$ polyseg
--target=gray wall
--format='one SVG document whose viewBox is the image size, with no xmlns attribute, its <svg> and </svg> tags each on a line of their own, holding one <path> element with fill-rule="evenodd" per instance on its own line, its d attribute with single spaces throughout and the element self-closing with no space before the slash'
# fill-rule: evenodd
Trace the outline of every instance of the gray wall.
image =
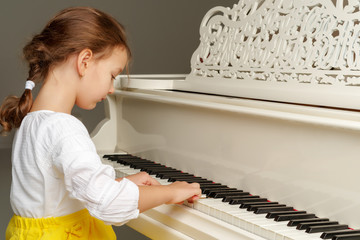
<svg viewBox="0 0 360 240">
<path fill-rule="evenodd" d="M 59 1 L 37 0 L 28 1 L 24 0 L 17 0 L 13 1 L 0 1 L 0 85 L 0 101 L 10 94 L 21 95 L 23 91 L 27 75 L 26 63 L 22 61 L 22 48 L 32 35 L 40 31 L 48 20 L 61 9 L 71 6 L 92 6 L 111 14 L 126 27 L 131 48 L 134 56 L 131 68 L 131 74 L 159 74 L 188 73 L 190 69 L 190 59 L 199 42 L 199 26 L 202 18 L 209 9 L 215 6 L 220 5 L 232 7 L 237 0 L 114 0 L 97 1 L 93 0 L 65 0 Z M 10 151 L 12 136 L 0 137 L 0 184 L 0 192 L 2 196 L 0 200 L 1 215 L 0 222 L 0 237 L 4 233 L 9 219 L 12 214 L 9 202 L 9 193 L 11 178 Z M 80 117 L 90 132 L 104 116 L 104 109 L 103 104 L 99 104 L 95 110 L 87 111 L 75 108 L 73 114 Z M 130 235 L 124 239 L 138 239 L 137 235 Z"/>
</svg>

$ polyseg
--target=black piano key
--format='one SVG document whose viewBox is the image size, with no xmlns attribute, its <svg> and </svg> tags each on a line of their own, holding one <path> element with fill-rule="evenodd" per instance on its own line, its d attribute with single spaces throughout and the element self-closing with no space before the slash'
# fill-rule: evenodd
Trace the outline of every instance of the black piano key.
<svg viewBox="0 0 360 240">
<path fill-rule="evenodd" d="M 117 162 L 118 163 L 126 165 L 130 165 L 131 163 L 138 162 L 148 162 L 147 160 L 139 159 L 132 159 L 128 158 L 130 159 L 112 159 L 112 160 Z"/>
<path fill-rule="evenodd" d="M 227 201 L 232 202 L 230 201 L 240 199 L 247 198 L 259 198 L 261 197 L 257 195 L 253 195 L 250 194 L 242 196 L 241 195 L 239 196 L 227 196 Z M 265 201 L 269 201 L 267 199 L 263 198 L 261 198 Z M 259 202 L 258 200 L 257 202 Z"/>
<path fill-rule="evenodd" d="M 274 220 L 278 222 L 283 221 L 287 221 L 296 219 L 313 218 L 317 216 L 314 214 L 308 213 L 304 213 L 302 214 L 292 214 L 280 215 L 276 217 L 275 218 Z"/>
<path fill-rule="evenodd" d="M 163 171 L 167 169 L 171 169 L 174 170 L 176 169 L 169 168 L 163 165 L 157 163 L 154 165 L 147 165 L 139 166 L 138 170 L 139 168 L 141 171 L 154 170 L 161 171 L 161 170 Z"/>
<path fill-rule="evenodd" d="M 239 193 L 238 191 L 240 190 L 236 189 L 227 189 L 229 190 L 224 189 L 224 191 L 212 191 L 208 194 L 208 198 L 209 197 L 215 198 L 215 196 L 226 195 L 224 196 L 232 194 Z M 237 195 L 237 197 L 240 197 L 244 195 L 242 195 Z M 218 196 L 217 198 L 219 198 Z"/>
<path fill-rule="evenodd" d="M 250 211 L 255 211 L 259 209 L 260 208 L 272 208 L 276 207 L 274 208 L 281 207 L 286 207 L 286 205 L 284 204 L 263 204 L 261 203 L 257 205 L 251 205 L 245 210 L 252 212 Z"/>
<path fill-rule="evenodd" d="M 139 161 L 146 161 L 150 162 L 150 160 L 144 159 L 138 157 L 134 157 L 134 156 L 132 157 L 116 157 L 110 158 L 111 160 L 118 161 L 132 162 Z"/>
<path fill-rule="evenodd" d="M 113 154 L 112 156 L 116 158 L 140 158 L 138 157 L 137 157 L 131 154 Z"/>
<path fill-rule="evenodd" d="M 106 158 L 110 160 L 117 161 L 115 160 L 119 159 L 134 158 L 134 156 L 129 154 L 124 154 L 114 155 L 110 154 L 112 155 L 104 155 L 103 158 Z"/>
<path fill-rule="evenodd" d="M 134 163 L 149 163 L 149 161 L 148 160 L 136 159 L 123 159 L 121 160 L 117 160 L 117 162 L 122 164 L 128 166 L 132 167 Z"/>
<path fill-rule="evenodd" d="M 115 158 L 112 160 L 119 162 L 125 162 L 129 163 L 140 162 L 154 162 L 149 160 L 136 157 L 131 157 L 133 158 L 128 157 L 130 158 Z"/>
<path fill-rule="evenodd" d="M 161 179 L 169 179 L 174 177 L 187 176 L 194 176 L 191 174 L 182 172 L 178 171 L 180 172 L 173 172 L 163 173 L 157 174 L 157 177 Z"/>
<path fill-rule="evenodd" d="M 214 196 L 214 198 L 223 198 L 227 196 L 239 196 L 250 195 L 249 192 L 244 192 L 241 190 L 234 190 L 236 191 L 227 192 L 223 193 L 225 192 L 216 193 Z"/>
<path fill-rule="evenodd" d="M 176 172 L 180 172 L 182 171 L 178 170 L 171 168 L 165 167 L 167 168 L 152 168 L 145 171 L 151 175 L 155 175 L 156 177 L 160 177 L 156 175 L 159 175 L 157 174 L 165 173 L 174 172 L 172 173 Z"/>
<path fill-rule="evenodd" d="M 132 162 L 134 163 L 130 163 L 129 166 L 132 168 L 137 169 L 141 169 L 142 167 L 157 166 L 155 165 L 160 166 L 164 166 L 157 163 L 141 162 Z"/>
<path fill-rule="evenodd" d="M 320 238 L 325 239 L 330 239 L 336 235 L 337 236 L 348 234 L 360 234 L 360 229 L 353 229 L 355 230 L 349 229 L 344 229 L 346 230 L 329 231 L 323 232 L 321 236 L 320 237 Z"/>
<path fill-rule="evenodd" d="M 199 183 L 200 185 L 200 187 L 202 191 L 202 193 L 211 189 L 218 189 L 225 188 L 229 188 L 228 186 L 220 184 L 221 183 Z"/>
<path fill-rule="evenodd" d="M 208 196 L 208 195 L 221 192 L 225 192 L 237 190 L 236 188 L 231 188 L 227 187 L 229 188 L 213 188 L 205 190 L 204 193 L 205 194 Z"/>
<path fill-rule="evenodd" d="M 198 179 L 202 179 L 199 177 L 194 177 L 193 175 L 189 174 L 182 174 L 184 173 L 177 175 L 166 178 L 164 176 L 164 179 L 166 179 L 170 182 L 181 181 L 185 181 L 189 179 L 193 179 L 193 180 L 197 178 Z"/>
<path fill-rule="evenodd" d="M 300 214 L 304 214 L 307 212 L 305 211 L 284 211 L 282 212 L 277 212 L 271 213 L 271 212 L 267 214 L 266 218 L 275 218 L 282 215 L 288 215 L 295 214 L 293 215 Z"/>
<path fill-rule="evenodd" d="M 280 203 L 276 202 L 273 202 L 266 201 L 262 202 L 250 202 L 241 204 L 240 207 L 241 208 L 245 209 L 246 207 L 246 209 L 251 206 L 263 205 L 267 204 L 265 205 L 275 205 Z"/>
<path fill-rule="evenodd" d="M 227 188 L 229 187 L 220 183 L 202 183 L 201 186 L 202 189 L 206 189 L 217 188 Z"/>
<path fill-rule="evenodd" d="M 206 184 L 208 183 L 203 184 L 203 188 L 210 188 L 215 187 L 213 188 L 219 187 L 217 188 L 225 187 L 230 188 L 226 185 L 224 185 L 220 183 L 213 182 L 213 183 Z"/>
<path fill-rule="evenodd" d="M 331 239 L 333 240 L 359 240 L 360 238 L 360 233 L 354 233 L 352 234 L 336 235 Z"/>
<path fill-rule="evenodd" d="M 229 192 L 229 194 L 225 193 L 219 193 L 218 195 L 219 197 L 223 197 L 223 202 L 228 202 L 233 199 L 241 198 L 246 197 L 250 197 L 254 195 L 252 195 L 248 192 L 239 192 L 233 191 L 235 192 Z M 242 191 L 241 189 L 240 191 Z"/>
<path fill-rule="evenodd" d="M 173 176 L 171 176 L 167 178 L 169 182 L 182 181 L 186 181 L 188 179 L 192 179 L 192 180 L 196 179 L 200 179 L 207 180 L 200 177 L 195 177 L 194 175 L 187 173 L 179 173 L 181 174 L 176 174 Z M 165 176 L 164 179 L 166 179 Z"/>
<path fill-rule="evenodd" d="M 176 171 L 165 171 L 157 173 L 156 172 L 156 177 L 163 179 L 166 179 L 173 176 L 184 174 L 188 174 L 190 173 L 186 173 L 179 170 L 174 170 Z"/>
<path fill-rule="evenodd" d="M 304 230 L 310 227 L 315 226 L 319 226 L 332 225 L 336 225 L 340 224 L 336 221 L 322 221 L 318 222 L 315 222 L 301 223 L 297 225 L 296 229 L 300 230 Z"/>
<path fill-rule="evenodd" d="M 168 182 L 170 182 L 183 181 L 188 182 L 205 182 L 210 183 L 213 181 L 210 181 L 204 178 L 191 176 L 179 176 L 177 177 L 172 177 L 168 179 Z"/>
<path fill-rule="evenodd" d="M 161 172 L 156 174 L 156 177 L 162 179 L 168 179 L 168 178 L 177 174 L 187 174 L 180 171 L 181 170 L 177 170 L 175 171 L 167 171 Z"/>
<path fill-rule="evenodd" d="M 273 205 L 265 204 L 261 204 L 257 205 L 250 205 L 247 209 L 247 211 L 255 211 L 259 209 L 260 208 L 272 208 L 283 207 L 287 206 L 284 204 L 271 204 Z"/>
<path fill-rule="evenodd" d="M 185 181 L 189 183 L 200 183 L 198 184 L 205 183 L 212 183 L 212 182 L 211 180 L 201 179 L 191 179 L 187 180 L 177 180 L 180 181 Z"/>
<path fill-rule="evenodd" d="M 184 181 L 190 183 L 212 183 L 212 181 L 206 179 L 198 178 L 175 178 L 177 179 L 172 179 L 172 181 L 167 180 L 170 182 L 180 181 Z"/>
<path fill-rule="evenodd" d="M 180 172 L 168 172 L 163 174 L 162 175 L 162 176 L 164 179 L 167 178 L 170 180 L 178 178 L 200 178 L 202 177 L 197 177 L 192 174 L 188 173 Z"/>
<path fill-rule="evenodd" d="M 168 169 L 175 170 L 177 170 L 169 167 L 165 167 L 167 166 L 163 165 L 156 163 L 158 164 L 152 165 L 150 165 L 146 166 L 146 165 L 141 168 L 141 170 L 146 171 L 147 169 L 151 169 L 155 171 L 155 170 L 159 171 L 163 171 Z"/>
<path fill-rule="evenodd" d="M 269 208 L 267 207 L 259 208 L 255 211 L 253 212 L 256 214 L 262 214 L 266 213 L 273 212 L 288 211 L 293 210 L 293 207 L 289 207 L 285 206 L 283 207 L 277 207 Z"/>
<path fill-rule="evenodd" d="M 245 191 L 243 195 L 239 193 L 238 195 L 232 195 L 231 193 L 227 196 L 223 197 L 222 202 L 229 202 L 233 199 L 239 196 L 247 197 L 248 196 L 252 196 L 250 193 L 246 192 Z M 265 200 L 264 202 L 266 202 Z"/>
<path fill-rule="evenodd" d="M 157 163 L 147 160 L 139 160 L 137 161 L 132 161 L 130 164 L 131 167 L 146 166 L 161 166 L 165 167 L 166 166 L 159 163 Z"/>
<path fill-rule="evenodd" d="M 194 175 L 190 174 L 182 174 L 174 176 L 168 178 L 168 181 L 171 182 L 180 181 L 193 180 L 197 179 L 200 180 L 204 180 L 208 181 L 209 180 L 199 177 L 195 177 Z"/>
<path fill-rule="evenodd" d="M 111 154 L 110 156 L 113 158 L 119 159 L 126 158 L 139 158 L 139 157 L 129 154 Z"/>
<path fill-rule="evenodd" d="M 144 164 L 135 164 L 133 168 L 136 169 L 140 169 L 141 171 L 145 171 L 146 169 L 158 167 L 165 167 L 165 166 L 158 163 L 148 163 Z"/>
<path fill-rule="evenodd" d="M 265 198 L 261 198 L 258 196 L 254 196 L 246 198 L 232 199 L 229 203 L 229 204 L 234 205 L 240 204 L 248 202 L 258 202 L 267 201 L 267 199 Z"/>
<path fill-rule="evenodd" d="M 134 157 L 133 155 L 124 153 L 125 154 L 108 154 L 104 155 L 104 157 L 107 156 L 107 157 L 116 158 L 123 158 L 130 157 Z"/>
<path fill-rule="evenodd" d="M 296 226 L 301 223 L 312 222 L 328 221 L 330 220 L 327 218 L 310 218 L 308 219 L 297 219 L 289 221 L 290 222 L 286 225 L 289 226 Z"/>
<path fill-rule="evenodd" d="M 338 225 L 334 225 L 318 226 L 314 226 L 308 227 L 305 231 L 305 232 L 310 233 L 315 233 L 329 231 L 339 230 L 348 229 L 348 225 L 342 224 Z"/>
<path fill-rule="evenodd" d="M 202 191 L 202 194 L 206 194 L 207 193 L 211 190 L 218 189 L 222 189 L 229 188 L 229 187 L 225 185 L 214 186 L 210 186 L 208 185 L 213 183 L 200 183 L 200 187 Z"/>
<path fill-rule="evenodd" d="M 154 165 L 153 166 L 157 165 L 166 166 L 149 160 L 142 159 L 138 159 L 140 160 L 132 161 L 131 164 L 133 166 L 139 166 L 143 165 L 146 166 L 150 166 Z"/>
</svg>

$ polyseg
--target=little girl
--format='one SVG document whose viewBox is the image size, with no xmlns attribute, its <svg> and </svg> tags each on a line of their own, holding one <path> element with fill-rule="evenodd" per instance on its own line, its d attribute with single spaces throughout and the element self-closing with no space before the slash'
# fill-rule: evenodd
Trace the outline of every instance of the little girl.
<svg viewBox="0 0 360 240">
<path fill-rule="evenodd" d="M 12 96 L 6 98 L 0 109 L 0 122 L 3 134 L 16 128 L 12 151 L 12 182 L 10 200 L 14 215 L 10 221 L 6 233 L 6 239 L 41 239 L 45 240 L 68 239 L 117 239 L 110 225 L 119 225 L 137 217 L 139 213 L 162 204 L 178 203 L 187 199 L 193 201 L 199 198 L 201 192 L 198 184 L 189 184 L 185 182 L 176 182 L 164 187 L 146 173 L 136 174 L 123 179 L 115 179 L 114 169 L 101 163 L 100 159 L 86 129 L 82 123 L 70 114 L 75 104 L 84 109 L 93 109 L 99 101 L 103 100 L 114 91 L 113 84 L 114 77 L 126 68 L 131 55 L 122 26 L 107 14 L 95 9 L 82 7 L 64 9 L 48 23 L 42 32 L 34 37 L 24 48 L 24 55 L 29 64 L 29 73 L 24 92 L 20 98 Z M 32 89 L 36 83 L 43 83 L 34 103 L 32 99 Z"/>
</svg>

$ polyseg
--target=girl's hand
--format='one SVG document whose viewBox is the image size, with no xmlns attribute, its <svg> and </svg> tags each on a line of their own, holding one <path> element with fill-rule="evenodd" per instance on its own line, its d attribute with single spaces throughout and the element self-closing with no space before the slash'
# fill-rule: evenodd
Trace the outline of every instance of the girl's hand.
<svg viewBox="0 0 360 240">
<path fill-rule="evenodd" d="M 148 173 L 144 172 L 139 172 L 139 173 L 128 176 L 126 178 L 130 180 L 136 184 L 136 185 L 141 186 L 145 185 L 149 186 L 154 185 L 160 185 L 160 183 L 149 175 Z M 121 181 L 122 179 L 123 178 L 118 178 L 117 181 Z"/>
<path fill-rule="evenodd" d="M 192 183 L 190 184 L 186 182 L 175 182 L 169 185 L 168 186 L 173 189 L 171 190 L 175 192 L 173 193 L 171 199 L 167 203 L 167 204 L 171 204 L 175 203 L 177 204 L 181 204 L 186 200 L 191 203 L 200 198 L 201 194 L 200 184 L 196 183 Z"/>
</svg>

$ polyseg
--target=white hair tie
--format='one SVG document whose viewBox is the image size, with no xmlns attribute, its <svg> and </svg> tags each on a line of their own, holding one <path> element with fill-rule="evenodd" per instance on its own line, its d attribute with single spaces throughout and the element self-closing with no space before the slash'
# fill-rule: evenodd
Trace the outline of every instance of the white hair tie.
<svg viewBox="0 0 360 240">
<path fill-rule="evenodd" d="M 29 80 L 27 80 L 25 85 L 25 89 L 33 90 L 32 89 L 34 88 L 35 84 L 33 81 Z"/>
</svg>

